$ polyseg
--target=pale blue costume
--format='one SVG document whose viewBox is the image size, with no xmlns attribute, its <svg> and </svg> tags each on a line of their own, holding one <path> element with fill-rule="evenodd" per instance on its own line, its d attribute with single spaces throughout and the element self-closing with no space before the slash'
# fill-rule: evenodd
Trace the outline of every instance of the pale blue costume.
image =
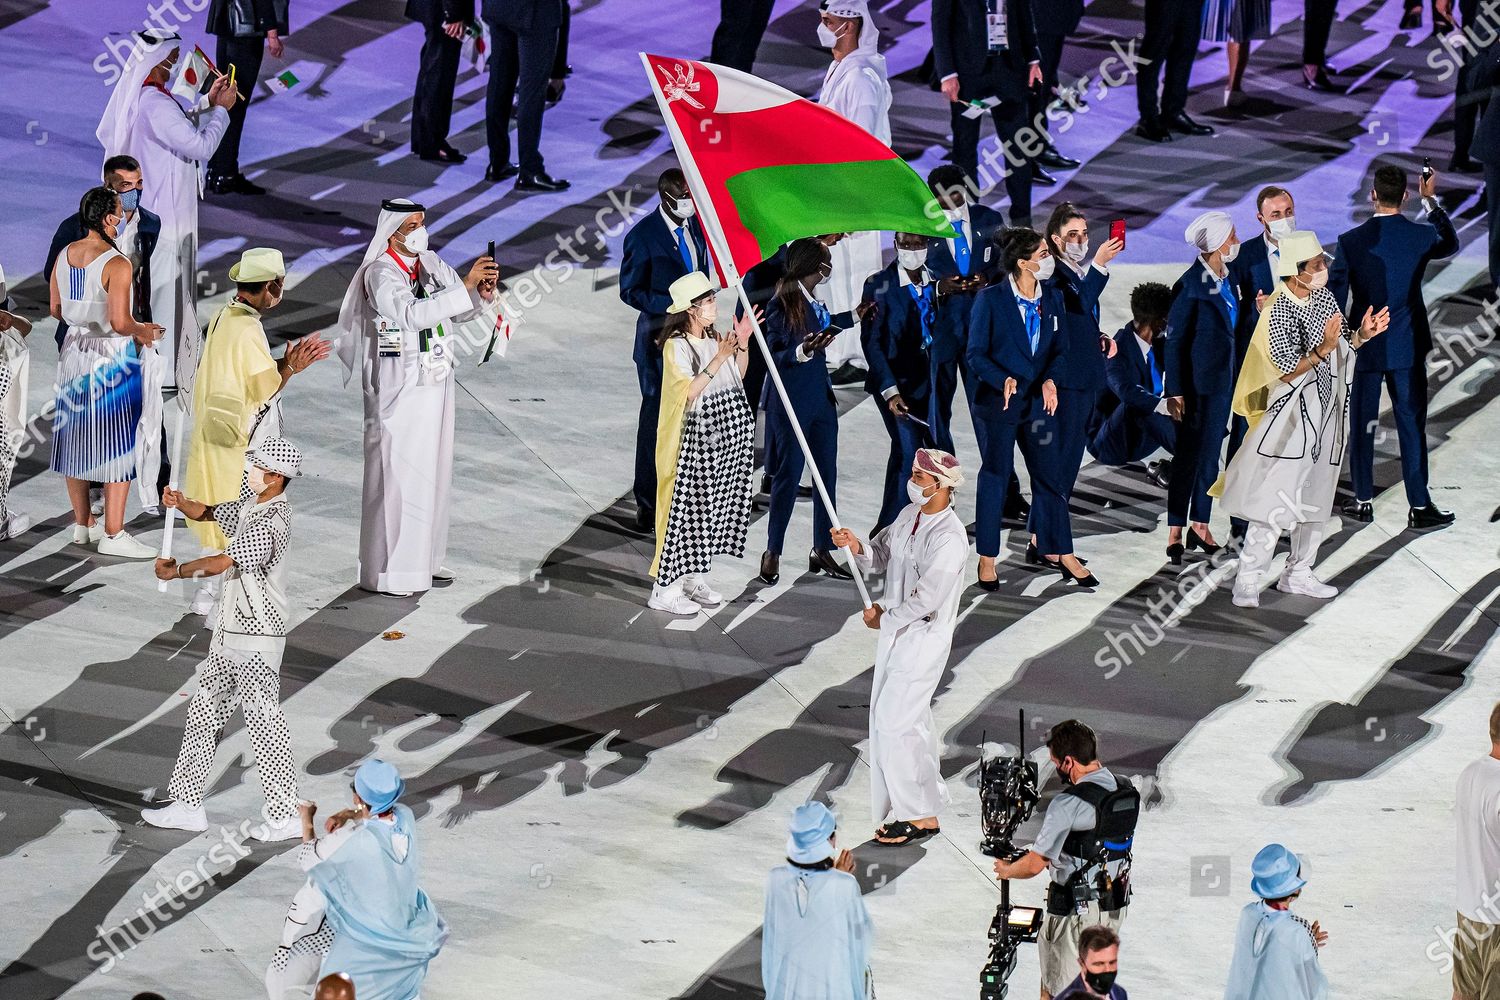
<svg viewBox="0 0 1500 1000">
<path fill-rule="evenodd" d="M 1328 995 L 1327 980 L 1323 974 L 1309 924 L 1287 910 L 1272 909 L 1264 900 L 1286 898 L 1305 885 L 1296 855 L 1280 844 L 1271 844 L 1261 850 L 1252 863 L 1252 890 L 1260 899 L 1245 906 L 1241 913 L 1225 997 L 1229 1000 L 1324 1000 Z"/>
<path fill-rule="evenodd" d="M 394 808 L 394 823 L 367 821 L 333 854 L 313 867 L 308 874 L 326 899 L 327 918 L 336 930 L 333 943 L 322 963 L 321 975 L 344 972 L 353 979 L 358 1000 L 412 1000 L 417 997 L 429 963 L 438 954 L 448 935 L 448 928 L 419 884 L 420 855 L 413 813 L 405 805 L 392 805 L 405 787 L 390 766 L 380 762 L 369 762 L 356 773 L 355 789 L 374 815 Z M 394 779 L 373 787 L 361 778 L 379 777 L 366 772 L 377 763 Z"/>
<path fill-rule="evenodd" d="M 834 816 L 823 804 L 814 802 L 797 807 L 790 825 L 786 851 L 790 863 L 771 870 L 766 885 L 762 956 L 762 976 L 767 1000 L 863 1000 L 872 994 L 868 965 L 873 928 L 855 877 L 830 867 L 815 869 L 799 867 L 828 861 L 833 855 Z"/>
</svg>

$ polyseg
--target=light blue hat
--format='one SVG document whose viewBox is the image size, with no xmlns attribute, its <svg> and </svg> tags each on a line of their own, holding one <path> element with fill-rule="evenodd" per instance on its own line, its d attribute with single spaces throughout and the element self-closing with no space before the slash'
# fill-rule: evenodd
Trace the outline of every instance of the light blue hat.
<svg viewBox="0 0 1500 1000">
<path fill-rule="evenodd" d="M 833 846 L 830 839 L 835 831 L 835 818 L 831 811 L 821 802 L 809 802 L 800 806 L 793 812 L 789 827 L 789 835 L 786 846 L 786 855 L 789 860 L 801 864 L 815 864 L 833 856 Z"/>
<path fill-rule="evenodd" d="M 1261 899 L 1278 899 L 1290 896 L 1304 886 L 1307 881 L 1300 876 L 1300 862 L 1297 856 L 1285 846 L 1273 843 L 1266 846 L 1256 855 L 1252 863 L 1251 891 Z"/>
<path fill-rule="evenodd" d="M 364 762 L 357 770 L 354 777 L 354 787 L 356 792 L 369 808 L 372 814 L 384 813 L 392 807 L 404 792 L 405 784 L 394 766 L 378 759 Z"/>
</svg>

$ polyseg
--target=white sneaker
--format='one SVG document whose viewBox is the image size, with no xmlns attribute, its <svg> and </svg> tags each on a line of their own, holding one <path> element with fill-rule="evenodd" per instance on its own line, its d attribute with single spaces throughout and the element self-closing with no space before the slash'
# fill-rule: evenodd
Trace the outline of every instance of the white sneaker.
<svg viewBox="0 0 1500 1000">
<path fill-rule="evenodd" d="M 1259 573 L 1252 576 L 1239 575 L 1235 578 L 1231 600 L 1234 605 L 1243 608 L 1259 608 Z"/>
<path fill-rule="evenodd" d="M 717 607 L 723 603 L 723 596 L 711 588 L 705 579 L 697 577 L 693 577 L 683 581 L 682 592 L 689 599 L 704 607 Z"/>
<path fill-rule="evenodd" d="M 439 582 L 450 582 L 456 579 L 456 573 L 451 569 L 445 566 L 440 566 L 437 570 L 432 573 L 432 580 Z"/>
<path fill-rule="evenodd" d="M 97 550 L 100 554 L 135 559 L 154 559 L 160 554 L 157 550 L 140 542 L 123 529 L 118 534 L 101 536 L 97 544 Z"/>
<path fill-rule="evenodd" d="M 104 505 L 103 490 L 100 488 L 91 488 L 89 491 L 89 500 L 92 514 L 96 517 L 101 516 L 104 512 Z"/>
<path fill-rule="evenodd" d="M 251 839 L 267 843 L 287 840 L 301 837 L 302 830 L 300 820 L 296 814 L 277 824 L 263 823 L 255 827 L 249 835 Z"/>
<path fill-rule="evenodd" d="M 175 801 L 164 807 L 143 810 L 141 815 L 144 821 L 151 826 L 167 829 L 175 829 L 193 832 L 202 832 L 208 830 L 208 825 L 205 811 L 201 806 L 196 808 L 190 807 Z"/>
<path fill-rule="evenodd" d="M 648 601 L 648 608 L 680 616 L 694 616 L 702 610 L 701 605 L 674 587 L 664 588 L 656 584 Z"/>
<path fill-rule="evenodd" d="M 28 515 L 17 513 L 10 513 L 4 523 L 0 525 L 0 539 L 16 538 L 30 529 L 32 522 Z"/>
<path fill-rule="evenodd" d="M 73 543 L 83 545 L 96 545 L 104 536 L 103 519 L 96 519 L 93 525 L 87 525 L 73 524 Z"/>
<path fill-rule="evenodd" d="M 158 518 L 162 516 L 162 508 L 158 505 L 143 506 L 141 512 L 144 515 Z"/>
<path fill-rule="evenodd" d="M 215 603 L 215 592 L 210 586 L 200 586 L 193 596 L 189 608 L 189 613 L 197 615 L 209 615 Z"/>
<path fill-rule="evenodd" d="M 1338 589 L 1317 579 L 1310 569 L 1301 568 L 1284 571 L 1277 581 L 1276 589 L 1284 593 L 1300 595 L 1325 600 L 1335 597 L 1339 593 Z"/>
</svg>

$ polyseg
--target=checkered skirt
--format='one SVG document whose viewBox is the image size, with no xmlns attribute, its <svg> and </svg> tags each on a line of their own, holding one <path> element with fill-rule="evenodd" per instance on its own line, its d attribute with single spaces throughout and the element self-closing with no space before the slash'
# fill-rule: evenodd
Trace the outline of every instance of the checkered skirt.
<svg viewBox="0 0 1500 1000">
<path fill-rule="evenodd" d="M 753 460 L 754 417 L 739 387 L 700 397 L 698 410 L 685 414 L 682 440 L 658 570 L 658 582 L 665 587 L 687 575 L 708 573 L 714 554 L 743 555 L 750 515 Z"/>
</svg>

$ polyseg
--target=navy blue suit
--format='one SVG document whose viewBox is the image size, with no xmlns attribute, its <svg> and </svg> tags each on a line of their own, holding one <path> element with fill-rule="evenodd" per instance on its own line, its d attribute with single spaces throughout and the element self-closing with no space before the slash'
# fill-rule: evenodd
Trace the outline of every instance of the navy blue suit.
<svg viewBox="0 0 1500 1000">
<path fill-rule="evenodd" d="M 763 329 L 775 363 L 830 498 L 836 503 L 838 412 L 823 349 L 813 352 L 805 362 L 795 356 L 808 331 L 793 327 L 779 300 L 773 299 L 766 307 Z M 786 529 L 794 509 L 805 459 L 778 393 L 767 394 L 768 427 L 781 443 L 777 450 L 768 514 L 768 552 L 781 555 Z M 832 519 L 820 497 L 814 494 L 813 550 L 832 551 L 831 537 Z M 805 311 L 808 322 L 817 326 L 812 307 L 809 303 Z"/>
<path fill-rule="evenodd" d="M 132 297 L 134 318 L 139 322 L 151 322 L 150 299 L 151 280 L 150 271 L 150 260 L 159 237 L 161 224 L 158 216 L 142 208 L 137 208 L 139 219 L 136 228 L 136 247 L 121 247 L 124 252 L 137 254 L 141 263 L 132 276 Z M 83 238 L 85 234 L 79 214 L 75 213 L 60 223 L 55 233 L 42 269 L 43 282 L 49 282 L 58 256 L 67 245 Z M 67 329 L 67 324 L 59 319 L 54 337 L 60 351 Z"/>
<path fill-rule="evenodd" d="M 1235 323 L 1222 290 L 1233 293 L 1232 274 L 1219 283 L 1199 258 L 1173 286 L 1173 299 L 1164 336 L 1165 395 L 1183 397 L 1184 413 L 1178 432 L 1178 451 L 1168 492 L 1168 526 L 1184 527 L 1190 522 L 1208 523 L 1213 503 L 1207 492 L 1218 477 L 1222 445 L 1231 409 L 1236 364 Z M 1247 307 L 1236 298 L 1236 313 Z"/>
<path fill-rule="evenodd" d="M 1033 496 L 1029 527 L 1037 537 L 1037 550 L 1046 555 L 1070 554 L 1073 550 L 1068 505 L 1082 460 L 1098 398 L 1107 384 L 1098 323 L 1098 302 L 1109 276 L 1090 264 L 1081 277 L 1064 262 L 1058 261 L 1048 286 L 1057 290 L 1064 302 L 1060 328 L 1064 343 L 1050 375 L 1058 391 L 1059 404 L 1054 415 L 1041 414 L 1041 444 L 1035 468 L 1031 468 Z"/>
<path fill-rule="evenodd" d="M 665 320 L 666 309 L 670 302 L 669 285 L 688 272 L 673 233 L 660 211 L 653 212 L 635 224 L 625 237 L 620 275 L 620 294 L 623 301 L 638 311 L 633 352 L 642 399 L 637 430 L 634 491 L 637 510 L 653 510 L 657 485 L 655 453 L 662 373 L 662 352 L 654 341 Z M 709 274 L 711 262 L 701 228 L 696 217 L 687 220 L 686 231 L 691 236 L 699 269 Z"/>
<path fill-rule="evenodd" d="M 966 397 L 972 409 L 976 381 L 968 370 L 965 358 L 970 317 L 976 292 L 963 291 L 942 297 L 940 303 L 941 329 L 932 346 L 933 419 L 929 421 L 937 448 L 956 454 L 951 431 L 952 402 L 962 376 Z M 970 221 L 964 228 L 970 251 L 967 272 L 960 268 L 945 239 L 929 239 L 927 267 L 935 279 L 982 274 L 990 281 L 999 277 L 1001 256 L 997 240 L 1004 223 L 1000 213 L 981 205 L 968 205 Z M 976 433 L 982 432 L 976 420 Z"/>
<path fill-rule="evenodd" d="M 1001 519 L 1006 492 L 1014 470 L 1014 450 L 1018 441 L 1029 470 L 1038 468 L 1042 408 L 1041 385 L 1049 377 L 1066 342 L 1060 326 L 1064 307 L 1060 291 L 1042 285 L 1040 334 L 1036 351 L 1032 350 L 1016 297 L 1007 278 L 978 292 L 971 318 L 967 361 L 978 382 L 974 406 L 975 421 L 985 423 L 976 505 L 976 538 L 979 555 L 993 557 L 999 555 Z M 1016 379 L 1016 389 L 1007 406 L 1003 395 L 1007 377 Z"/>
<path fill-rule="evenodd" d="M 776 284 L 785 273 L 785 244 L 770 257 L 752 267 L 743 275 L 741 283 L 745 296 L 753 306 L 765 307 L 773 297 Z M 758 346 L 752 345 L 749 352 L 749 359 L 743 382 L 751 412 L 756 414 L 764 405 L 766 392 L 775 392 L 769 385 L 766 361 Z M 763 465 L 768 473 L 776 464 L 777 443 L 768 421 L 763 429 Z M 743 302 L 736 304 L 736 317 L 744 313 Z"/>
<path fill-rule="evenodd" d="M 435 155 L 447 146 L 451 122 L 454 88 L 462 51 L 462 40 L 448 37 L 443 28 L 444 23 L 472 23 L 475 17 L 474 0 L 406 0 L 405 17 L 423 25 L 424 35 L 412 108 L 411 144 L 413 152 L 419 155 Z"/>
<path fill-rule="evenodd" d="M 1410 508 L 1426 507 L 1430 502 L 1425 426 L 1428 400 L 1426 357 L 1432 348 L 1432 338 L 1421 284 L 1430 261 L 1452 255 L 1459 248 L 1455 230 L 1444 209 L 1435 205 L 1429 216 L 1431 223 L 1419 223 L 1398 214 L 1374 217 L 1339 237 L 1337 257 L 1328 284 L 1340 306 L 1349 301 L 1348 317 L 1357 325 L 1368 308 L 1390 310 L 1390 327 L 1359 349 L 1349 404 L 1351 428 L 1351 478 L 1356 500 L 1373 499 L 1374 424 L 1378 423 L 1381 384 L 1389 390 L 1398 438 L 1405 490 Z"/>
<path fill-rule="evenodd" d="M 1235 373 L 1236 379 L 1246 356 L 1260 313 L 1256 303 L 1258 294 L 1271 295 L 1278 281 L 1272 266 L 1266 234 L 1262 232 L 1242 243 L 1237 258 L 1228 265 L 1237 298 L 1242 305 L 1237 318 L 1235 334 L 1236 349 L 1235 360 Z M 1226 462 L 1234 456 L 1248 431 L 1248 421 L 1240 415 L 1231 413 Z M 1232 518 L 1231 523 L 1237 531 L 1244 531 L 1243 519 Z"/>
<path fill-rule="evenodd" d="M 872 396 L 891 440 L 882 504 L 872 535 L 891 523 L 908 502 L 904 485 L 919 447 L 937 447 L 928 431 L 910 419 L 895 417 L 887 403 L 888 393 L 898 393 L 913 415 L 929 422 L 932 407 L 930 345 L 924 344 L 921 310 L 912 290 L 917 289 L 929 301 L 928 335 L 934 345 L 939 321 L 935 283 L 929 279 L 926 285 L 902 284 L 898 264 L 892 263 L 866 281 L 861 301 L 875 303 L 862 322 L 861 343 L 869 367 L 864 387 Z"/>
<path fill-rule="evenodd" d="M 1097 410 L 1100 420 L 1089 441 L 1089 451 L 1100 464 L 1118 466 L 1143 460 L 1159 448 L 1171 454 L 1175 451 L 1177 426 L 1168 415 L 1156 411 L 1164 396 L 1140 347 L 1133 324 L 1128 324 L 1114 335 L 1116 354 L 1104 362 L 1109 391 L 1101 396 Z M 1157 372 L 1162 372 L 1159 344 L 1153 343 L 1153 354 L 1157 359 Z"/>
</svg>

